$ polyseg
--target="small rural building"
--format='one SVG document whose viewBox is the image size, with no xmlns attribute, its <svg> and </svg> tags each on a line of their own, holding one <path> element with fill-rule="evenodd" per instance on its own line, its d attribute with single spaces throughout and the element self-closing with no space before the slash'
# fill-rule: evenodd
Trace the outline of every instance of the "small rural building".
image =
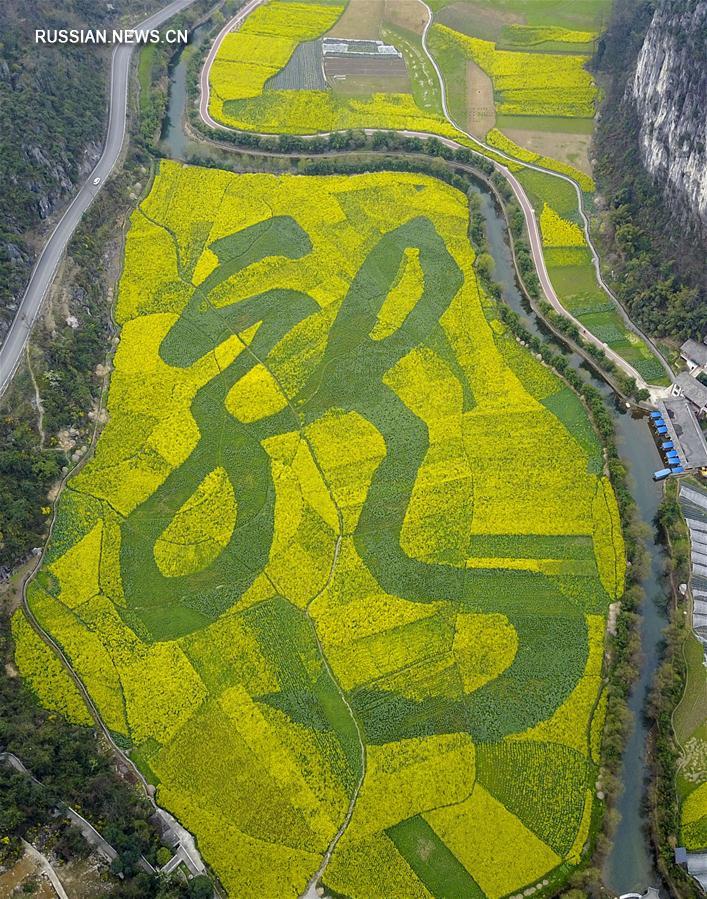
<svg viewBox="0 0 707 899">
<path fill-rule="evenodd" d="M 697 419 L 695 407 L 683 396 L 671 396 L 657 404 L 664 423 L 664 430 L 668 430 L 667 441 L 673 445 L 665 451 L 667 460 L 675 458 L 673 454 L 677 453 L 677 459 L 686 470 L 701 468 L 707 465 L 707 442 Z M 656 428 L 656 432 L 660 433 L 661 428 Z M 695 380 L 686 375 L 693 382 Z"/>
<path fill-rule="evenodd" d="M 696 341 L 692 339 L 688 339 L 682 345 L 680 349 L 680 355 L 686 362 L 690 371 L 707 366 L 707 346 L 705 343 Z"/>
<path fill-rule="evenodd" d="M 704 415 L 707 411 L 707 387 L 687 372 L 682 372 L 676 376 L 675 385 L 679 396 L 684 396 L 696 410 L 698 415 Z"/>
</svg>

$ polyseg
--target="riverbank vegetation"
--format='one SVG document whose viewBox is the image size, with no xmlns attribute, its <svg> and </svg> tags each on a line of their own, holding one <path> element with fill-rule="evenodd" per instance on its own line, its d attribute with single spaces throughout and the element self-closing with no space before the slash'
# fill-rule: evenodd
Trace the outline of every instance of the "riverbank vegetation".
<svg viewBox="0 0 707 899">
<path fill-rule="evenodd" d="M 628 704 L 630 691 L 638 673 L 640 639 L 639 630 L 640 605 L 645 599 L 642 585 L 649 563 L 644 545 L 645 527 L 640 520 L 634 499 L 629 488 L 627 471 L 619 455 L 613 418 L 599 392 L 583 380 L 564 354 L 559 353 L 540 338 L 529 332 L 516 312 L 502 305 L 502 315 L 515 337 L 567 381 L 582 398 L 590 412 L 593 424 L 601 438 L 613 486 L 618 498 L 627 556 L 626 587 L 621 604 L 616 607 L 607 653 L 609 677 L 607 690 L 602 694 L 602 701 L 608 703 L 603 734 L 593 729 L 597 757 L 601 759 L 601 771 L 598 785 L 603 797 L 602 815 L 596 816 L 591 833 L 591 851 L 584 866 L 574 873 L 565 896 L 578 899 L 582 896 L 603 897 L 607 894 L 602 882 L 602 865 L 610 850 L 614 832 L 619 820 L 617 808 L 622 787 L 620 778 L 623 753 L 632 725 L 632 718 Z M 483 226 L 478 226 L 469 232 L 477 254 L 476 269 L 486 290 L 494 296 L 501 297 L 501 287 L 493 282 L 493 269 L 483 262 L 487 249 Z M 512 206 L 506 205 L 505 211 L 512 232 L 518 231 L 517 240 L 522 240 L 518 214 L 513 213 Z M 537 299 L 522 277 L 519 282 L 531 304 Z M 562 336 L 562 330 L 548 317 L 552 310 L 543 309 L 546 323 Z M 504 182 L 495 185 L 499 192 L 498 201 L 503 205 Z M 560 322 L 567 320 L 554 314 Z M 571 347 L 577 344 L 571 337 Z"/>
<path fill-rule="evenodd" d="M 573 254 L 544 250 L 549 275 L 560 302 L 588 331 L 632 365 L 648 384 L 667 384 L 665 370 L 643 338 L 630 328 L 612 299 L 598 282 L 578 203 L 591 204 L 592 177 L 565 161 L 554 160 L 551 153 L 529 151 L 495 127 L 486 139 L 519 162 L 510 161 L 469 138 L 458 128 L 464 128 L 468 112 L 466 92 L 455 98 L 466 81 L 465 66 L 473 61 L 495 79 L 497 115 L 530 121 L 591 120 L 598 93 L 586 65 L 589 57 L 575 54 L 576 42 L 568 41 L 565 54 L 518 50 L 499 50 L 493 42 L 470 36 L 473 26 L 470 20 L 465 34 L 437 22 L 430 31 L 429 45 L 445 79 L 450 106 L 463 108 L 461 117 L 455 110 L 456 128 L 440 108 L 416 104 L 414 93 L 339 93 L 334 84 L 322 89 L 277 90 L 272 76 L 248 81 L 249 62 L 227 48 L 250 43 L 268 23 L 268 15 L 276 17 L 284 48 L 281 55 L 290 58 L 302 32 L 309 40 L 327 27 L 320 21 L 313 30 L 303 18 L 298 5 L 274 3 L 249 15 L 239 31 L 222 42 L 210 70 L 210 114 L 219 122 L 239 132 L 253 132 L 251 146 L 267 146 L 257 134 L 313 135 L 309 149 L 317 153 L 318 134 L 368 128 L 416 131 L 451 138 L 504 165 L 517 174 L 539 217 L 551 215 L 565 219 L 576 235 Z M 586 195 L 582 201 L 570 182 L 526 167 L 529 162 L 571 178 Z M 297 144 L 297 137 L 281 141 L 285 153 Z M 339 13 L 344 7 L 322 7 Z"/>
<path fill-rule="evenodd" d="M 606 703 L 605 722 L 601 736 L 596 732 L 596 750 L 601 763 L 597 785 L 603 802 L 603 815 L 597 817 L 592 839 L 592 850 L 589 863 L 573 876 L 568 896 L 578 899 L 579 895 L 603 896 L 601 865 L 611 846 L 611 840 L 618 821 L 616 806 L 621 790 L 620 772 L 624 749 L 632 723 L 628 702 L 629 693 L 637 675 L 640 640 L 638 628 L 640 605 L 644 598 L 641 582 L 648 563 L 643 545 L 642 526 L 627 481 L 627 470 L 618 453 L 613 419 L 598 391 L 579 376 L 564 355 L 558 354 L 525 329 L 516 313 L 501 305 L 503 319 L 518 339 L 551 366 L 579 393 L 590 412 L 593 424 L 601 438 L 610 479 L 617 497 L 626 550 L 627 565 L 625 589 L 620 604 L 616 606 L 607 646 L 610 661 L 606 670 L 606 678 L 602 701 Z"/>
<path fill-rule="evenodd" d="M 133 140 L 145 150 L 154 150 L 165 126 L 171 71 L 181 53 L 189 53 L 191 48 L 174 43 L 144 44 L 139 50 L 137 66 L 137 80 L 138 90 L 136 116 L 133 125 Z M 227 0 L 215 4 L 213 0 L 198 0 L 170 20 L 170 28 L 193 30 L 206 15 L 216 25 L 223 22 L 225 16 L 232 16 L 240 0 Z"/>
</svg>

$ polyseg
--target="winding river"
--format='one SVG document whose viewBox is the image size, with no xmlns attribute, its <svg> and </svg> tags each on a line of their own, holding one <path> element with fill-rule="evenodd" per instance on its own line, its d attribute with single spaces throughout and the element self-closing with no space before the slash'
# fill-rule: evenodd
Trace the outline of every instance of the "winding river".
<svg viewBox="0 0 707 899">
<path fill-rule="evenodd" d="M 654 867 L 643 811 L 647 773 L 646 754 L 647 729 L 641 714 L 649 688 L 659 662 L 659 643 L 667 620 L 660 603 L 662 591 L 661 574 L 666 560 L 663 548 L 656 540 L 652 524 L 661 496 L 661 487 L 652 481 L 652 473 L 662 464 L 645 415 L 628 412 L 616 399 L 610 387 L 591 370 L 577 354 L 569 358 L 581 375 L 601 392 L 613 413 L 620 453 L 630 470 L 631 487 L 641 518 L 651 529 L 646 541 L 651 564 L 643 583 L 646 594 L 641 616 L 642 651 L 639 677 L 634 686 L 629 703 L 635 722 L 624 756 L 621 778 L 624 789 L 618 803 L 621 821 L 603 871 L 606 885 L 617 894 L 644 890 L 660 882 Z M 182 52 L 170 71 L 170 89 L 167 118 L 160 143 L 161 152 L 180 161 L 192 161 L 190 157 L 210 158 L 227 166 L 229 151 L 195 141 L 186 134 L 183 125 L 186 112 L 187 92 L 186 81 L 188 58 L 208 39 L 208 26 L 202 26 L 191 31 L 192 50 Z M 559 349 L 553 336 L 526 303 L 517 285 L 504 219 L 491 193 L 480 180 L 475 186 L 481 203 L 481 212 L 485 221 L 489 250 L 495 261 L 494 279 L 501 285 L 503 300 L 517 312 L 526 328 Z"/>
</svg>

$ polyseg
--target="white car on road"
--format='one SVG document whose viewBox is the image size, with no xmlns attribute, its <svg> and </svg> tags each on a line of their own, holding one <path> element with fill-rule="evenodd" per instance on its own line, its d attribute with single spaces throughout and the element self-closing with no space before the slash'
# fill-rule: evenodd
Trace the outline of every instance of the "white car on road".
<svg viewBox="0 0 707 899">
<path fill-rule="evenodd" d="M 100 183 L 101 179 L 100 177 L 97 177 L 93 179 L 93 185 L 97 185 Z"/>
</svg>

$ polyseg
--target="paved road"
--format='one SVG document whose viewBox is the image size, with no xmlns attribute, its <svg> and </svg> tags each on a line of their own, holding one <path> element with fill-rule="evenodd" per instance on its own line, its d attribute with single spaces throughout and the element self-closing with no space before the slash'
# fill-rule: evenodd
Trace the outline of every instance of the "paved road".
<svg viewBox="0 0 707 899">
<path fill-rule="evenodd" d="M 703 890 L 707 891 L 707 852 L 688 852 L 688 871 L 700 884 Z"/>
<path fill-rule="evenodd" d="M 19 363 L 26 342 L 43 300 L 70 239 L 84 214 L 112 171 L 120 155 L 125 137 L 126 113 L 131 57 L 135 45 L 116 45 L 112 55 L 110 89 L 109 123 L 103 152 L 97 164 L 70 204 L 46 243 L 37 261 L 11 327 L 0 350 L 0 396 L 5 390 Z M 146 29 L 157 28 L 174 15 L 190 5 L 195 0 L 174 0 L 135 27 Z M 93 179 L 101 178 L 100 185 L 93 185 Z"/>
<path fill-rule="evenodd" d="M 38 259 L 13 324 L 0 351 L 0 396 L 11 379 L 16 369 L 36 316 L 68 243 L 82 217 L 112 171 L 120 155 L 125 138 L 127 106 L 131 58 L 134 45 L 118 45 L 113 52 L 111 66 L 109 119 L 104 149 L 98 162 L 56 226 Z M 39 625 L 27 603 L 25 581 L 23 588 L 23 607 L 31 625 L 62 661 L 81 693 L 95 721 L 116 754 L 132 768 L 166 830 L 171 830 L 186 862 L 192 871 L 205 872 L 205 867 L 191 835 L 168 813 L 154 802 L 148 782 L 127 755 L 119 748 L 102 720 L 90 695 L 58 645 Z M 158 28 L 170 18 L 190 5 L 195 0 L 174 0 L 135 27 L 148 30 Z M 93 186 L 93 179 L 101 178 L 100 185 Z"/>
<path fill-rule="evenodd" d="M 200 116 L 205 123 L 215 128 L 223 127 L 211 117 L 208 109 L 210 92 L 209 77 L 210 68 L 215 58 L 221 43 L 228 33 L 239 28 L 247 16 L 258 6 L 266 0 L 249 0 L 224 26 L 217 36 L 202 68 L 200 79 Z"/>
<path fill-rule="evenodd" d="M 206 874 L 206 867 L 196 846 L 195 840 L 190 832 L 184 828 L 174 816 L 164 809 L 157 807 L 157 813 L 160 818 L 163 831 L 163 840 L 174 849 L 174 856 L 161 871 L 169 873 L 173 870 L 183 861 L 193 876 Z"/>
<path fill-rule="evenodd" d="M 598 347 L 624 372 L 635 380 L 639 388 L 649 389 L 652 399 L 662 393 L 661 389 L 652 389 L 634 367 L 586 328 L 562 305 L 552 285 L 542 250 L 542 241 L 534 210 L 520 182 L 508 168 L 497 161 L 491 160 L 497 169 L 507 180 L 523 212 L 530 241 L 530 248 L 543 292 L 551 306 L 560 314 L 574 323 L 584 339 Z M 584 209 L 582 194 L 578 184 L 570 177 L 531 163 L 522 163 L 527 167 L 561 179 L 571 184 L 577 195 L 578 210 L 582 218 L 586 240 L 591 253 L 598 283 L 614 303 L 626 326 L 644 340 L 651 348 L 672 381 L 675 374 L 650 339 L 636 327 L 602 277 L 599 257 L 591 238 L 589 222 Z M 227 33 L 239 27 L 243 21 L 263 0 L 250 0 L 224 27 L 215 40 L 202 69 L 200 80 L 200 117 L 209 127 L 228 131 L 233 130 L 214 120 L 209 113 L 209 71 L 221 42 Z M 432 11 L 424 0 L 419 0 L 427 11 L 427 20 L 422 33 L 422 47 L 435 70 L 440 84 L 443 112 L 450 123 L 480 148 L 481 155 L 491 152 L 496 156 L 515 163 L 519 160 L 487 144 L 470 134 L 453 119 L 448 108 L 445 83 L 442 72 L 427 45 L 427 36 L 432 23 Z M 425 139 L 434 138 L 455 149 L 468 147 L 453 140 L 424 132 L 402 131 L 403 135 Z M 300 136 L 305 138 L 328 137 L 329 132 Z M 389 129 L 363 129 L 367 135 Z"/>
<path fill-rule="evenodd" d="M 497 169 L 507 180 L 523 212 L 530 241 L 531 252 L 543 291 L 555 310 L 569 319 L 577 326 L 583 338 L 599 347 L 616 365 L 636 380 L 639 388 L 649 388 L 647 382 L 625 359 L 596 337 L 575 318 L 560 302 L 550 280 L 542 249 L 542 241 L 534 210 L 520 182 L 506 166 L 494 162 Z M 586 241 L 591 253 L 598 283 L 615 304 L 627 328 L 643 339 L 651 348 L 671 379 L 675 377 L 669 366 L 651 340 L 636 327 L 604 280 L 601 272 L 599 256 L 592 242 L 589 221 L 584 209 L 582 192 L 576 181 L 568 176 L 531 163 L 523 163 L 525 167 L 559 178 L 571 184 L 576 194 L 579 213 L 582 219 Z M 443 111 L 446 118 L 454 127 L 483 149 L 511 162 L 519 162 L 515 158 L 482 141 L 475 137 L 455 121 L 448 108 L 446 88 L 443 74 L 428 46 L 428 34 L 433 22 L 433 12 L 425 0 L 418 0 L 427 10 L 427 19 L 421 37 L 423 50 L 436 72 L 440 86 Z"/>
</svg>

